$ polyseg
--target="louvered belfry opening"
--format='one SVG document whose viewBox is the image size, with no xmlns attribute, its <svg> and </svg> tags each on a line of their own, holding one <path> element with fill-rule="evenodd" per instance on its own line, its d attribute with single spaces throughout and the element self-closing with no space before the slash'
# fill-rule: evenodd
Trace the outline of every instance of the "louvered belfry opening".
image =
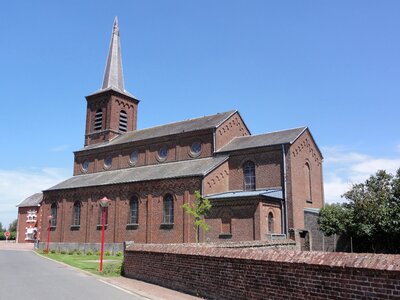
<svg viewBox="0 0 400 300">
<path fill-rule="evenodd" d="M 127 132 L 127 123 L 128 125 L 127 117 L 127 113 L 123 110 L 120 111 L 119 122 L 119 131 L 126 132 Z"/>
<path fill-rule="evenodd" d="M 101 109 L 100 109 L 96 111 L 94 125 L 94 130 L 97 131 L 101 130 L 102 129 L 102 125 L 103 113 Z"/>
</svg>

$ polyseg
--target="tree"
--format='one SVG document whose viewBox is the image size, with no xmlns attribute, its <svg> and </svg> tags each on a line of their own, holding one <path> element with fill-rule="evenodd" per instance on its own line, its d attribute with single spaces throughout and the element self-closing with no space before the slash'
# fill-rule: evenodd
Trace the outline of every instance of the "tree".
<svg viewBox="0 0 400 300">
<path fill-rule="evenodd" d="M 17 228 L 17 224 L 18 220 L 16 219 L 11 223 L 9 225 L 8 231 L 12 232 L 16 232 Z"/>
<path fill-rule="evenodd" d="M 345 233 L 348 223 L 347 219 L 349 216 L 348 212 L 345 207 L 340 204 L 329 204 L 320 210 L 318 222 L 320 229 L 325 235 L 330 236 L 334 234 L 340 234 Z"/>
<path fill-rule="evenodd" d="M 400 168 L 394 176 L 381 170 L 372 176 L 363 183 L 353 185 L 351 189 L 342 196 L 347 199 L 347 203 L 342 204 L 328 205 L 321 210 L 318 222 L 322 231 L 327 235 L 344 233 L 356 239 L 356 251 L 400 253 Z"/>
<path fill-rule="evenodd" d="M 201 197 L 200 193 L 199 191 L 195 191 L 195 199 L 192 205 L 186 203 L 181 206 L 187 214 L 191 215 L 194 219 L 193 224 L 195 232 L 195 236 L 196 242 L 197 244 L 199 241 L 199 228 L 203 229 L 204 231 L 208 231 L 209 227 L 207 223 L 205 222 L 204 218 L 205 216 L 211 208 L 212 207 L 210 201 L 206 198 Z"/>
<path fill-rule="evenodd" d="M 0 221 L 0 232 L 4 232 L 5 230 L 5 229 Z"/>
</svg>

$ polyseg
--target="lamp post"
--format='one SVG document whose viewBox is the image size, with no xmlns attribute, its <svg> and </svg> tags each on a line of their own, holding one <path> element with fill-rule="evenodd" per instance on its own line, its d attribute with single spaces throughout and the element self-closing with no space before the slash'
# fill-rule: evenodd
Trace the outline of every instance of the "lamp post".
<svg viewBox="0 0 400 300">
<path fill-rule="evenodd" d="M 100 270 L 98 271 L 102 272 L 103 270 L 103 264 L 104 246 L 104 242 L 105 228 L 106 210 L 109 205 L 110 200 L 106 197 L 103 197 L 103 198 L 99 200 L 100 205 L 102 209 L 102 233 L 101 242 L 100 261 Z"/>
<path fill-rule="evenodd" d="M 48 232 L 47 237 L 46 253 L 46 255 L 48 255 L 49 248 L 50 236 L 50 229 L 51 221 L 53 217 L 54 216 L 50 215 L 48 217 L 48 221 L 47 234 Z"/>
</svg>

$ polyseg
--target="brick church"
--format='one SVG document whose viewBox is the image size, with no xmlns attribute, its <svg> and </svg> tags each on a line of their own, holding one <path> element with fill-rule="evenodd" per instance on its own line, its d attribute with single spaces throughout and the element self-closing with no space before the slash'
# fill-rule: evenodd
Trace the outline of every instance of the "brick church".
<svg viewBox="0 0 400 300">
<path fill-rule="evenodd" d="M 200 241 L 257 241 L 289 236 L 304 244 L 313 241 L 307 218 L 310 214 L 315 216 L 323 205 L 322 155 L 307 126 L 252 136 L 239 111 L 232 110 L 211 115 L 144 129 L 137 129 L 137 120 L 139 100 L 125 89 L 121 57 L 119 28 L 117 18 L 114 23 L 103 83 L 101 89 L 86 97 L 87 105 L 85 139 L 84 147 L 74 153 L 73 176 L 43 192 L 40 209 L 40 218 L 37 225 L 41 234 L 41 240 L 45 242 L 45 231 L 48 225 L 48 216 L 52 214 L 50 225 L 51 242 L 61 242 L 98 243 L 101 237 L 101 210 L 99 199 L 106 197 L 111 200 L 107 212 L 105 238 L 107 243 L 120 243 L 127 240 L 142 243 L 187 243 L 196 241 L 191 218 L 181 208 L 181 204 L 193 202 L 195 190 L 212 202 L 212 208 L 206 218 L 211 230 L 200 233 Z"/>
</svg>

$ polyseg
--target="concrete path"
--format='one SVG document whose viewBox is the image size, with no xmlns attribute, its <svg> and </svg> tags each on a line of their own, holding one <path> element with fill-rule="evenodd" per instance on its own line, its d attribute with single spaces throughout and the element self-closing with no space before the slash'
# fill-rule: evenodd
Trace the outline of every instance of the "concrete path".
<svg viewBox="0 0 400 300">
<path fill-rule="evenodd" d="M 86 274 L 70 267 L 39 256 L 32 251 L 18 251 L 11 250 L 7 251 L 0 251 L 0 300 L 17 300 L 21 299 L 38 300 L 70 300 L 74 299 L 93 300 L 107 300 L 111 299 L 128 300 L 137 300 L 145 298 L 123 290 L 101 281 L 97 277 Z"/>
<path fill-rule="evenodd" d="M 158 300 L 198 300 L 199 298 L 192 296 L 159 286 L 136 280 L 123 277 L 111 277 L 113 278 L 100 277 L 43 257 L 32 251 L 34 244 L 26 244 L 6 243 L 0 242 L 0 300 L 17 300 L 22 299 L 37 300 L 47 300 L 82 299 L 86 300 L 119 299 L 123 300 L 128 299 L 133 300 L 137 299 Z"/>
</svg>

